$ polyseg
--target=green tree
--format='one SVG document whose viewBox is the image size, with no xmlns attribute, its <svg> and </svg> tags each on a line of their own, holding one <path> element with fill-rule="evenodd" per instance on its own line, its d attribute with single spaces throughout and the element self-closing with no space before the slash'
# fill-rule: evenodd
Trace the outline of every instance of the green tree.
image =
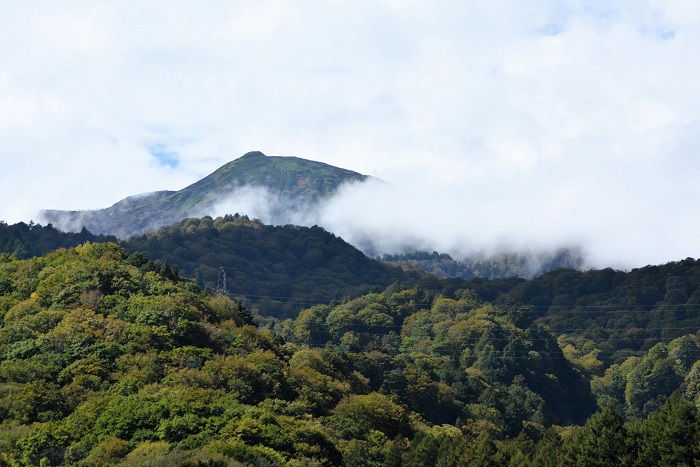
<svg viewBox="0 0 700 467">
<path fill-rule="evenodd" d="M 564 441 L 562 461 L 566 464 L 590 467 L 598 466 L 623 465 L 629 464 L 631 460 L 629 449 L 629 443 L 628 434 L 621 416 L 610 406 L 606 406 L 602 411 L 595 414 L 588 420 L 584 426 L 578 429 Z"/>
<path fill-rule="evenodd" d="M 660 411 L 654 413 L 646 420 L 638 425 L 638 465 L 692 465 L 700 454 L 700 426 L 698 422 L 696 409 L 689 403 L 678 395 L 674 393 L 668 400 Z"/>
<path fill-rule="evenodd" d="M 392 402 L 384 395 L 375 392 L 365 395 L 351 395 L 344 399 L 333 409 L 327 423 L 339 432 L 343 438 L 348 439 L 356 438 L 365 439 L 372 430 L 384 433 L 387 437 L 393 438 L 399 435 L 409 437 L 412 432 L 407 414 L 404 408 Z"/>
<path fill-rule="evenodd" d="M 668 355 L 668 349 L 662 342 L 652 348 L 640 363 L 628 374 L 625 392 L 628 415 L 635 417 L 643 418 L 662 407 L 664 402 L 680 384 L 682 379 Z"/>
</svg>

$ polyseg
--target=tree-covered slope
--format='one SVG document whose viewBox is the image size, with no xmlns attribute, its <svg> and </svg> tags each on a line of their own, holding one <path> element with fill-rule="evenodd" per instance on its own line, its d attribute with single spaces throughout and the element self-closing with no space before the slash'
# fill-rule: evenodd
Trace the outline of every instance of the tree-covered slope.
<svg viewBox="0 0 700 467">
<path fill-rule="evenodd" d="M 334 235 L 318 227 L 270 226 L 244 216 L 235 215 L 218 218 L 187 219 L 165 228 L 120 243 L 131 253 L 140 252 L 153 259 L 163 261 L 178 268 L 181 275 L 194 280 L 203 289 L 217 290 L 222 267 L 226 274 L 226 293 L 247 301 L 263 314 L 282 318 L 294 315 L 307 306 L 361 295 L 373 287 L 383 288 L 396 281 L 411 281 L 420 277 L 421 273 L 390 266 L 368 258 L 358 250 Z M 8 253 L 20 259 L 43 255 L 59 248 L 75 246 L 85 241 L 100 242 L 116 241 L 115 237 L 90 234 L 86 229 L 77 234 L 61 232 L 51 226 L 0 223 L 0 253 Z"/>
<path fill-rule="evenodd" d="M 218 218 L 188 219 L 154 232 L 128 239 L 123 244 L 128 251 L 143 253 L 150 258 L 163 260 L 178 266 L 182 275 L 193 279 L 200 287 L 214 290 L 223 285 L 222 267 L 226 277 L 226 292 L 245 299 L 259 309 L 261 314 L 282 318 L 292 316 L 305 307 L 318 303 L 326 303 L 349 296 L 355 297 L 367 292 L 372 287 L 383 288 L 396 281 L 405 281 L 417 278 L 419 273 L 411 273 L 368 258 L 361 252 L 341 239 L 319 227 L 269 226 L 243 216 L 226 216 Z"/>
<path fill-rule="evenodd" d="M 496 307 L 480 300 L 472 291 L 461 289 L 428 296 L 418 288 L 408 289 L 392 286 L 383 293 L 370 294 L 336 306 L 319 305 L 302 311 L 297 319 L 283 323 L 282 335 L 294 342 L 315 346 L 333 345 L 343 351 L 356 370 L 368 379 L 371 388 L 410 407 L 431 423 L 456 425 L 475 434 L 487 430 L 498 436 L 515 436 L 525 429 L 535 436 L 551 424 L 566 425 L 581 423 L 595 411 L 595 401 L 587 380 L 564 355 L 554 335 L 532 321 L 527 311 L 514 307 Z"/>
<path fill-rule="evenodd" d="M 532 280 L 519 283 L 506 292 L 508 299 L 530 306 L 539 321 L 553 329 L 557 329 L 595 341 L 599 344 L 605 358 L 619 361 L 627 357 L 630 350 L 647 350 L 660 341 L 668 343 L 672 339 L 690 333 L 695 333 L 700 327 L 700 261 L 688 258 L 681 261 L 635 269 L 629 272 L 617 271 L 610 269 L 584 271 L 561 270 L 545 274 Z"/>
<path fill-rule="evenodd" d="M 472 290 L 443 288 L 441 292 L 429 287 L 402 288 L 395 285 L 380 293 L 372 294 L 335 306 L 316 306 L 303 311 L 296 320 L 287 320 L 281 327 L 282 334 L 291 341 L 321 347 L 335 346 L 369 382 L 371 388 L 419 412 L 433 427 L 419 431 L 401 461 L 409 465 L 685 465 L 699 455 L 700 426 L 696 410 L 700 405 L 700 342 L 697 328 L 669 342 L 659 342 L 647 351 L 610 366 L 597 358 L 601 351 L 588 342 L 542 326 L 532 319 L 526 307 L 496 306 L 480 301 Z M 455 431 L 444 427 L 456 413 Z"/>
<path fill-rule="evenodd" d="M 26 259 L 36 256 L 42 256 L 56 249 L 74 247 L 85 242 L 117 242 L 117 238 L 113 236 L 95 235 L 83 228 L 78 234 L 59 231 L 50 224 L 46 226 L 32 223 L 26 224 L 22 222 L 10 225 L 0 221 L 0 253 L 8 253 L 19 259 Z"/>
<path fill-rule="evenodd" d="M 636 352 L 646 351 L 659 342 L 669 343 L 671 339 L 700 330 L 700 262 L 691 258 L 662 265 L 639 268 L 628 272 L 609 269 L 580 271 L 562 269 L 544 274 L 531 280 L 512 278 L 495 280 L 451 278 L 442 280 L 413 270 L 394 268 L 370 260 L 345 242 L 320 228 L 278 227 L 267 226 L 240 216 L 217 218 L 190 219 L 124 243 L 131 253 L 142 249 L 151 258 L 163 260 L 181 269 L 183 276 L 194 279 L 201 288 L 217 289 L 220 267 L 225 268 L 227 292 L 245 299 L 264 314 L 280 318 L 293 316 L 307 306 L 360 295 L 373 287 L 383 288 L 396 281 L 405 282 L 410 286 L 418 280 L 422 287 L 439 292 L 443 289 L 473 289 L 481 300 L 502 304 L 510 301 L 529 306 L 534 319 L 579 340 L 579 347 L 594 344 L 604 362 L 620 363 Z M 1 251 L 25 257 L 46 252 L 60 246 L 71 246 L 82 240 L 103 241 L 110 237 L 94 236 L 86 231 L 77 234 L 63 233 L 50 226 L 20 224 L 10 225 L 0 224 Z"/>
<path fill-rule="evenodd" d="M 300 210 L 311 209 L 318 201 L 334 194 L 340 185 L 347 182 L 364 180 L 368 177 L 352 171 L 331 166 L 323 163 L 292 157 L 269 157 L 259 152 L 252 152 L 224 165 L 203 179 L 179 191 L 162 191 L 129 197 L 106 209 L 87 211 L 70 211 L 48 210 L 42 211 L 42 219 L 64 230 L 79 230 L 84 226 L 91 232 L 111 234 L 123 239 L 167 226 L 186 218 L 210 214 L 214 206 L 236 196 L 243 187 L 257 187 L 262 188 L 279 197 L 284 207 L 294 206 Z"/>
<path fill-rule="evenodd" d="M 609 269 L 581 271 L 565 269 L 549 272 L 530 280 L 515 278 L 491 280 L 480 278 L 466 280 L 455 278 L 439 280 L 428 275 L 418 281 L 426 289 L 436 293 L 445 288 L 452 290 L 461 288 L 474 290 L 480 298 L 498 304 L 517 303 L 528 308 L 533 319 L 557 333 L 569 336 L 573 345 L 586 354 L 595 348 L 599 359 L 609 364 L 622 362 L 632 355 L 642 355 L 658 343 L 668 344 L 671 340 L 700 330 L 700 260 L 687 258 L 680 261 L 623 271 Z"/>
<path fill-rule="evenodd" d="M 580 378 L 557 349 L 535 339 L 548 336 L 530 322 L 520 322 L 519 314 L 481 304 L 465 291 L 413 308 L 415 292 L 396 288 L 339 305 L 328 316 L 361 307 L 356 318 L 380 324 L 383 310 L 402 318 L 407 327 L 401 338 L 405 342 L 382 356 L 367 342 L 355 345 L 346 331 L 323 346 L 286 343 L 279 335 L 246 326 L 241 308 L 225 296 L 201 295 L 194 283 L 179 281 L 171 270 L 165 277 L 139 254 L 129 255 L 115 244 L 89 244 L 21 262 L 5 254 L 0 262 L 0 435 L 0 462 L 6 465 L 290 465 L 422 465 L 425 437 L 446 434 L 464 450 L 480 452 L 479 441 L 526 428 L 535 436 L 556 417 L 581 417 L 538 394 L 544 389 L 567 396 L 568 378 Z M 543 355 L 531 363 L 507 358 L 513 344 Z M 294 338 L 302 339 L 314 330 L 300 324 L 294 326 Z M 469 333 L 485 335 L 472 356 Z M 560 382 L 538 376 L 539 365 L 544 365 Z M 453 329 L 446 341 L 437 339 L 441 329 Z M 388 337 L 386 350 L 390 349 L 396 337 Z M 517 343 L 504 346 L 505 336 Z M 359 345 L 368 345 L 366 352 L 359 352 Z"/>
<path fill-rule="evenodd" d="M 287 343 L 278 335 L 245 325 L 245 315 L 239 305 L 224 296 L 202 295 L 194 283 L 178 280 L 171 270 L 164 276 L 138 254 L 130 255 L 114 244 L 88 244 L 24 261 L 5 255 L 0 259 L 0 462 L 5 465 L 292 465 L 419 465 L 424 437 L 443 432 L 472 451 L 484 436 L 493 438 L 525 428 L 535 436 L 554 419 L 563 422 L 582 417 L 557 405 L 555 397 L 571 397 L 569 383 L 580 378 L 557 349 L 535 339 L 550 337 L 530 322 L 521 322 L 519 314 L 480 303 L 465 291 L 414 308 L 415 292 L 396 288 L 339 305 L 327 317 L 358 308 L 357 318 L 379 326 L 383 310 L 402 318 L 407 328 L 396 344 L 397 336 L 369 336 L 386 342 L 385 350 L 373 350 L 371 342 L 353 343 L 351 333 L 334 334 L 321 349 L 312 340 L 304 344 Z M 514 345 L 543 355 L 531 363 L 507 358 Z M 293 327 L 295 340 L 314 333 L 305 318 L 316 313 L 312 308 Z M 472 354 L 470 333 L 483 335 Z M 538 364 L 562 381 L 540 376 Z M 549 391 L 546 403 L 538 391 Z"/>
<path fill-rule="evenodd" d="M 246 309 L 223 295 L 202 294 L 193 282 L 180 280 L 172 267 L 154 262 L 111 243 L 89 244 L 26 260 L 0 255 L 0 465 L 33 465 L 327 466 L 579 465 L 688 465 L 697 457 L 700 435 L 696 407 L 700 402 L 700 344 L 692 332 L 611 366 L 597 360 L 595 349 L 584 355 L 571 338 L 539 325 L 522 307 L 484 303 L 472 290 L 453 287 L 454 281 L 421 280 L 411 289 L 394 284 L 384 290 L 335 304 L 313 306 L 279 325 L 279 333 L 246 325 Z"/>
<path fill-rule="evenodd" d="M 218 465 L 283 465 L 339 465 L 341 458 L 334 429 L 321 427 L 319 416 L 333 416 L 333 409 L 345 397 L 371 397 L 361 403 L 375 404 L 393 411 L 384 421 L 388 436 L 412 434 L 405 409 L 370 391 L 359 377 L 346 370 L 341 363 L 320 351 L 291 348 L 273 335 L 246 325 L 239 306 L 224 296 L 202 296 L 193 283 L 168 278 L 155 271 L 139 255 L 129 256 L 115 244 L 86 244 L 71 250 L 62 250 L 45 257 L 22 261 L 4 255 L 0 260 L 0 309 L 3 317 L 0 332 L 0 465 L 9 465 L 178 465 L 186 461 L 217 460 Z"/>
</svg>

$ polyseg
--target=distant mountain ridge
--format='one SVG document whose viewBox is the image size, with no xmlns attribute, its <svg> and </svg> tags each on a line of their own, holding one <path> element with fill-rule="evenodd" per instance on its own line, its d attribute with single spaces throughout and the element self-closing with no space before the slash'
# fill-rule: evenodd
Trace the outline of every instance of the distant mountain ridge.
<svg viewBox="0 0 700 467">
<path fill-rule="evenodd" d="M 491 279 L 517 277 L 532 279 L 544 273 L 561 269 L 582 270 L 584 265 L 584 255 L 580 249 L 572 247 L 548 251 L 527 251 L 496 254 L 491 255 L 483 254 L 476 254 L 456 259 L 445 253 L 419 251 L 401 254 L 386 254 L 376 258 L 386 263 L 396 266 L 408 265 L 414 268 L 421 269 L 440 278 L 446 278 L 455 277 L 469 279 L 480 277 Z"/>
<path fill-rule="evenodd" d="M 79 231 L 84 227 L 93 233 L 114 235 L 123 239 L 173 224 L 187 218 L 209 215 L 217 204 L 233 197 L 247 187 L 261 188 L 268 191 L 284 202 L 282 209 L 291 206 L 307 209 L 314 206 L 320 201 L 334 194 L 343 183 L 365 181 L 369 176 L 319 162 L 293 157 L 267 156 L 261 152 L 254 151 L 224 165 L 208 176 L 179 191 L 161 191 L 128 197 L 105 209 L 82 211 L 45 210 L 40 213 L 43 222 L 50 223 L 64 231 Z"/>
</svg>

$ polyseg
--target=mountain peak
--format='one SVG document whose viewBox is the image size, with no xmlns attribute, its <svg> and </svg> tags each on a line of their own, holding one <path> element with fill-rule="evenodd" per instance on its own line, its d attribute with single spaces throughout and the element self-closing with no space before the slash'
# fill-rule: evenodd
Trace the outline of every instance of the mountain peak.
<svg viewBox="0 0 700 467">
<path fill-rule="evenodd" d="M 247 153 L 240 157 L 240 159 L 249 158 L 267 157 L 265 154 L 259 151 L 251 151 Z"/>
</svg>

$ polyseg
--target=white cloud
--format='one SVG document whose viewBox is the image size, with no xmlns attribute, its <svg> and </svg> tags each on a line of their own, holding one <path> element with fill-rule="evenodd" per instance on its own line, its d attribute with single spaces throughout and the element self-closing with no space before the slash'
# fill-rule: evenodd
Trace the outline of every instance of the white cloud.
<svg viewBox="0 0 700 467">
<path fill-rule="evenodd" d="M 222 30 L 218 31 L 216 35 L 226 40 L 239 41 L 260 41 L 264 42 L 272 40 L 275 34 L 283 23 L 292 21 L 299 16 L 292 2 L 281 0 L 268 0 L 243 4 L 241 8 Z"/>
<path fill-rule="evenodd" d="M 32 96 L 27 95 L 11 83 L 9 75 L 6 73 L 0 75 L 0 128 L 9 129 L 13 127 L 25 127 L 30 125 L 34 119 L 36 106 Z"/>
<path fill-rule="evenodd" d="M 68 11 L 50 7 L 46 9 L 42 8 L 36 16 L 31 16 L 30 27 L 33 33 L 37 35 L 35 39 L 43 52 L 52 54 L 56 53 L 67 57 L 85 54 L 93 55 L 103 53 L 111 39 L 113 25 L 109 19 L 113 12 L 102 6 L 87 6 Z"/>
<path fill-rule="evenodd" d="M 0 183 L 0 218 L 10 222 L 32 219 L 40 208 L 82 209 L 107 206 L 130 194 L 183 187 L 249 150 L 314 159 L 381 177 L 404 189 L 417 209 L 428 209 L 434 228 L 414 227 L 439 245 L 465 244 L 585 242 L 598 264 L 638 265 L 700 255 L 700 240 L 678 225 L 697 227 L 700 165 L 696 162 L 700 122 L 700 96 L 695 89 L 700 70 L 700 16 L 693 2 L 526 2 L 366 2 L 269 1 L 228 4 L 155 1 L 98 5 L 88 1 L 51 5 L 20 1 L 4 7 L 0 22 Z M 399 235 L 391 225 L 413 230 L 412 215 L 390 216 L 366 203 L 356 216 L 367 219 L 376 231 L 388 238 Z M 148 150 L 161 146 L 178 155 L 177 167 L 159 163 Z"/>
</svg>

